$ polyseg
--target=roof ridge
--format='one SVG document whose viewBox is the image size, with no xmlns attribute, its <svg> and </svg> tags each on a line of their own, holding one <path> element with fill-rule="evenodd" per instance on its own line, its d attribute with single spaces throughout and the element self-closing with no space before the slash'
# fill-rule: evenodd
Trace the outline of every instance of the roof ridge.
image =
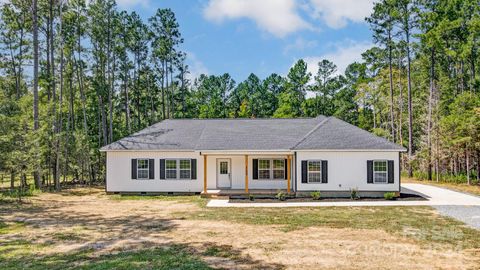
<svg viewBox="0 0 480 270">
<path fill-rule="evenodd" d="M 294 149 L 305 140 L 313 133 L 320 128 L 323 124 L 327 122 L 331 117 L 325 117 L 325 119 L 324 119 L 318 123 L 315 127 L 304 135 L 291 149 Z"/>
</svg>

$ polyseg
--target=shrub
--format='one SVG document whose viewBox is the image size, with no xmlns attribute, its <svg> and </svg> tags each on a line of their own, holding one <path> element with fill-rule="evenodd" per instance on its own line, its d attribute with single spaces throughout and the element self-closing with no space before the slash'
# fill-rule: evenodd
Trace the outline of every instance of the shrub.
<svg viewBox="0 0 480 270">
<path fill-rule="evenodd" d="M 319 200 L 321 196 L 321 195 L 320 191 L 314 191 L 310 193 L 311 196 L 313 200 Z"/>
<path fill-rule="evenodd" d="M 249 199 L 250 201 L 254 201 L 255 200 L 255 196 L 253 194 L 249 194 Z"/>
<path fill-rule="evenodd" d="M 276 198 L 281 201 L 285 201 L 286 199 L 286 194 L 284 192 L 280 191 L 276 194 Z"/>
<path fill-rule="evenodd" d="M 388 192 L 384 193 L 384 198 L 387 200 L 393 200 L 397 197 L 396 196 L 395 192 Z"/>
<path fill-rule="evenodd" d="M 356 200 L 360 198 L 358 194 L 358 189 L 356 188 L 351 188 L 350 191 L 351 195 L 351 199 L 354 200 Z"/>
</svg>

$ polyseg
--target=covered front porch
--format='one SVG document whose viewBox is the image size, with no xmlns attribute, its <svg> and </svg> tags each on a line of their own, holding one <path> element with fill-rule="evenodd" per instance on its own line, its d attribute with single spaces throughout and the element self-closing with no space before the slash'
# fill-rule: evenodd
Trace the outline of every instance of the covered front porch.
<svg viewBox="0 0 480 270">
<path fill-rule="evenodd" d="M 276 194 L 280 190 L 286 193 L 290 193 L 294 191 L 293 181 L 294 159 L 293 153 L 289 152 L 234 152 L 224 153 L 211 151 L 200 153 L 203 158 L 203 186 L 202 195 L 207 196 L 221 196 L 250 194 L 265 195 L 271 195 Z"/>
</svg>

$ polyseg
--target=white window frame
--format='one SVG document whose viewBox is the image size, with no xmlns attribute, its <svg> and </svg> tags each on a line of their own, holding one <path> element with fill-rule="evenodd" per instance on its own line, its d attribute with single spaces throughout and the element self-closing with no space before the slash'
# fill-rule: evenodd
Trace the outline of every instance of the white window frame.
<svg viewBox="0 0 480 270">
<path fill-rule="evenodd" d="M 149 159 L 141 158 L 142 159 L 137 159 L 137 165 L 136 163 L 137 169 L 136 167 L 137 173 L 137 180 L 146 180 L 150 179 L 150 175 L 149 174 L 150 170 L 149 166 L 150 164 Z M 141 161 L 146 161 L 146 168 L 139 168 L 140 162 Z M 140 177 L 140 171 L 144 172 L 144 171 L 148 172 L 145 174 L 148 176 L 144 177 Z"/>
<path fill-rule="evenodd" d="M 165 179 L 168 180 L 176 180 L 178 177 L 178 163 L 176 159 L 165 159 Z M 167 163 L 170 161 L 175 161 L 175 169 L 169 169 Z M 174 171 L 175 173 L 175 177 L 169 177 L 168 172 L 169 171 Z"/>
<path fill-rule="evenodd" d="M 191 159 L 181 158 L 179 159 L 165 159 L 165 179 L 168 180 L 190 180 L 192 179 L 191 168 Z M 181 177 L 181 172 L 183 171 L 187 171 L 187 169 L 181 169 L 180 166 L 181 161 L 188 161 L 189 165 L 188 172 L 189 178 Z M 167 166 L 167 162 L 169 161 L 175 161 L 175 169 L 168 169 Z M 168 175 L 167 171 L 175 171 L 175 177 L 168 177 Z"/>
<path fill-rule="evenodd" d="M 177 175 L 179 180 L 191 180 L 191 159 L 178 159 L 178 163 L 177 166 L 178 170 Z M 187 161 L 188 163 L 188 169 L 182 169 L 180 165 L 181 163 L 181 161 Z M 181 172 L 184 171 L 188 171 L 188 177 L 181 177 Z"/>
<path fill-rule="evenodd" d="M 386 160 L 373 160 L 373 166 L 372 170 L 373 176 L 373 183 L 378 184 L 387 184 L 388 182 L 388 161 Z M 384 162 L 386 170 L 384 171 L 376 171 L 375 168 L 375 163 L 377 163 L 378 162 Z M 385 181 L 377 181 L 377 173 L 380 174 L 385 174 Z"/>
<path fill-rule="evenodd" d="M 286 180 L 285 169 L 287 165 L 285 162 L 285 159 L 277 158 L 262 158 L 258 159 L 258 166 L 257 170 L 258 180 Z M 283 162 L 283 168 L 274 168 L 274 160 L 279 160 Z M 260 166 L 260 162 L 263 161 L 268 161 L 269 166 L 268 169 L 261 169 Z M 274 175 L 274 171 L 281 171 L 279 170 L 283 171 L 283 178 L 275 178 Z M 269 171 L 269 177 L 267 178 L 262 178 L 260 172 L 261 171 Z"/>
<path fill-rule="evenodd" d="M 272 171 L 271 176 L 273 180 L 286 180 L 285 169 L 287 165 L 285 162 L 285 159 L 272 159 L 271 162 Z M 277 161 L 277 160 L 282 162 L 283 163 L 283 167 L 281 168 L 274 168 L 274 162 Z M 282 171 L 283 178 L 275 178 L 275 174 L 273 173 L 276 171 Z"/>
<path fill-rule="evenodd" d="M 322 183 L 322 160 L 307 160 L 307 183 L 318 184 L 318 183 Z M 320 166 L 320 167 L 319 171 L 310 171 L 310 163 L 314 163 L 312 162 L 318 162 Z M 319 175 L 319 181 L 311 181 L 310 178 L 310 174 L 313 173 L 318 173 Z"/>
<path fill-rule="evenodd" d="M 258 180 L 270 180 L 272 177 L 272 171 L 271 173 L 272 167 L 271 160 L 269 159 L 258 159 L 258 169 L 257 167 L 258 175 Z M 266 169 L 261 169 L 260 167 L 260 163 L 263 161 L 268 161 L 268 166 L 270 166 Z M 260 171 L 268 171 L 270 177 L 266 178 L 261 177 L 261 175 Z"/>
</svg>

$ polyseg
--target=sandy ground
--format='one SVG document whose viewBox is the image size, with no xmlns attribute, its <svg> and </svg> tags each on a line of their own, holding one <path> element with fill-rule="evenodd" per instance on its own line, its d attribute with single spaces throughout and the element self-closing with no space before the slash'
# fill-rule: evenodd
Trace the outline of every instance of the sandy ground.
<svg viewBox="0 0 480 270">
<path fill-rule="evenodd" d="M 38 256 L 74 252 L 87 248 L 93 248 L 96 256 L 124 251 L 177 244 L 186 245 L 212 267 L 218 268 L 241 269 L 309 269 L 313 268 L 330 269 L 461 269 L 474 268 L 478 266 L 465 251 L 453 250 L 437 245 L 429 247 L 420 244 L 411 239 L 394 236 L 382 230 L 350 229 L 342 229 L 323 227 L 312 227 L 288 232 L 276 226 L 236 224 L 224 221 L 212 221 L 177 219 L 175 213 L 182 212 L 197 211 L 201 208 L 193 203 L 181 203 L 174 201 L 148 200 L 113 200 L 103 193 L 102 189 L 77 189 L 59 194 L 43 194 L 30 200 L 35 207 L 29 210 L 4 211 L 1 218 L 4 222 L 25 221 L 29 229 L 21 233 L 1 235 L 0 241 L 18 238 L 27 239 L 35 243 L 50 243 L 49 248 L 40 250 Z M 204 255 L 207 250 L 212 248 L 222 250 L 227 256 L 210 256 Z"/>
</svg>

